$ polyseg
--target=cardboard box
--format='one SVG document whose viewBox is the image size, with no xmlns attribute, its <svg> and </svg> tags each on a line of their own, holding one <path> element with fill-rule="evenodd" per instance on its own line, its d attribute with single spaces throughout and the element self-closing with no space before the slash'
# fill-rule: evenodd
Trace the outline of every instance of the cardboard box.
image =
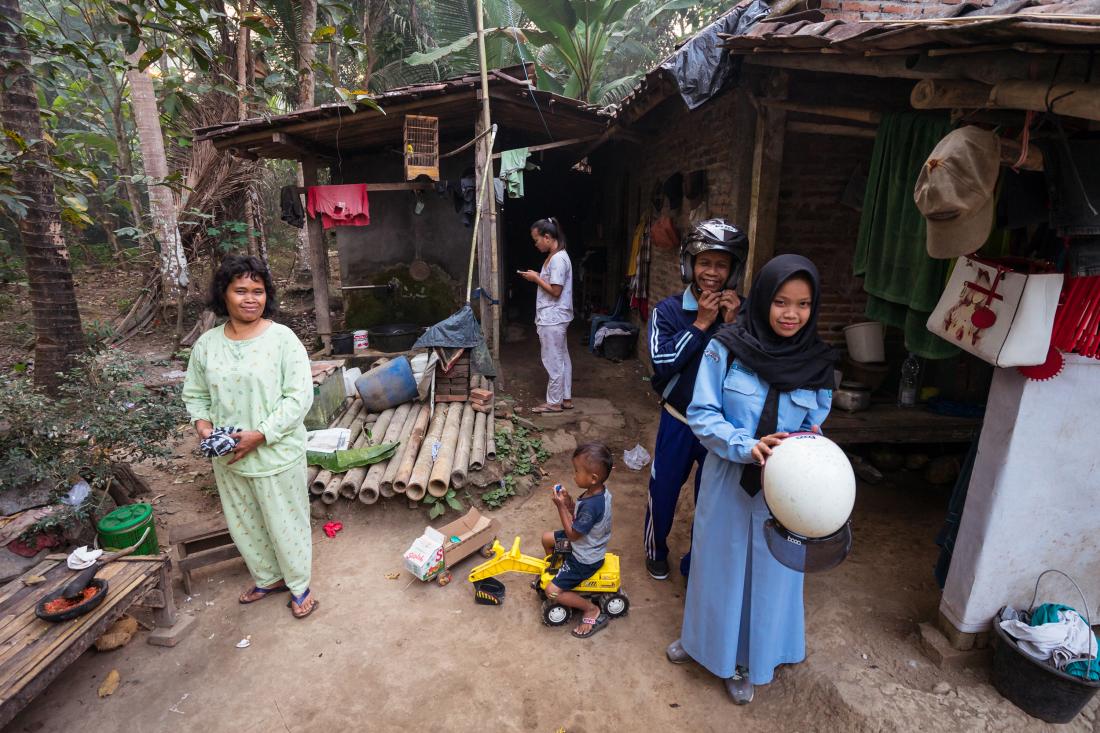
<svg viewBox="0 0 1100 733">
<path fill-rule="evenodd" d="M 405 568 L 413 575 L 421 580 L 429 580 L 444 567 L 444 535 L 430 527 L 426 527 L 424 533 L 414 541 L 404 554 L 404 560 Z"/>
<path fill-rule="evenodd" d="M 464 516 L 438 528 L 426 527 L 423 534 L 415 540 L 404 555 L 405 569 L 422 581 L 430 580 L 444 568 L 448 568 L 475 553 L 495 539 L 499 530 L 499 521 L 481 515 L 476 508 L 471 508 Z"/>
<path fill-rule="evenodd" d="M 482 515 L 476 508 L 471 508 L 464 516 L 441 527 L 437 530 L 445 539 L 444 549 L 446 565 L 449 569 L 456 563 L 477 552 L 484 546 L 492 543 L 499 531 L 499 522 L 495 518 L 491 519 Z M 451 537 L 458 537 L 459 542 L 452 542 Z"/>
</svg>

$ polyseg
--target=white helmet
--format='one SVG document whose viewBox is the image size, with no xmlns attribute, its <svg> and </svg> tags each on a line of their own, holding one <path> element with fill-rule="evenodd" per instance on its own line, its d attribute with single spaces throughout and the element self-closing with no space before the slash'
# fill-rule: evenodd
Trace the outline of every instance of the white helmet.
<svg viewBox="0 0 1100 733">
<path fill-rule="evenodd" d="M 748 238 L 741 229 L 719 218 L 702 221 L 696 224 L 682 242 L 680 254 L 680 271 L 683 284 L 692 284 L 694 277 L 694 257 L 704 251 L 720 251 L 729 253 L 732 257 L 730 276 L 725 286 L 726 289 L 736 289 L 740 283 L 748 253 Z"/>
<path fill-rule="evenodd" d="M 762 477 L 765 499 L 772 516 L 765 525 L 765 533 L 769 548 L 778 561 L 793 569 L 805 572 L 829 569 L 840 563 L 851 549 L 850 519 L 854 505 L 856 482 L 851 465 L 844 453 L 834 442 L 816 433 L 796 433 L 783 440 L 766 461 Z"/>
</svg>

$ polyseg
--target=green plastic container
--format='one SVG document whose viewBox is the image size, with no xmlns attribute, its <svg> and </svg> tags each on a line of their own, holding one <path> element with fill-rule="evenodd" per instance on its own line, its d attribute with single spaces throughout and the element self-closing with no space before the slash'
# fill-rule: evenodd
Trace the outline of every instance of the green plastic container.
<svg viewBox="0 0 1100 733">
<path fill-rule="evenodd" d="M 97 526 L 100 545 L 105 551 L 114 551 L 124 549 L 139 541 L 146 528 L 150 529 L 149 534 L 133 554 L 138 555 L 159 555 L 159 547 L 154 523 L 152 505 L 139 503 L 119 507 L 101 519 Z"/>
</svg>

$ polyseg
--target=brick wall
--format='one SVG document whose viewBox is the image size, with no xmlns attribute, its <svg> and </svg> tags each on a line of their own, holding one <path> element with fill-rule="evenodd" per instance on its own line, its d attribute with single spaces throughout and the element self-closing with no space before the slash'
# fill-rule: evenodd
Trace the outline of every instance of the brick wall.
<svg viewBox="0 0 1100 733">
<path fill-rule="evenodd" d="M 820 269 L 823 280 L 823 304 L 820 323 L 821 336 L 833 343 L 843 343 L 842 327 L 862 320 L 866 300 L 861 281 L 854 278 L 851 269 L 860 213 L 839 203 L 854 170 L 869 161 L 873 142 L 868 139 L 787 133 L 780 187 L 780 211 L 776 237 L 776 254 L 795 253 L 810 257 Z M 755 114 L 739 93 L 729 92 L 694 112 L 686 112 L 677 100 L 653 112 L 647 125 L 653 131 L 640 156 L 637 148 L 622 148 L 623 157 L 614 161 L 630 175 L 633 207 L 646 206 L 653 184 L 677 172 L 686 173 L 705 167 L 709 175 L 708 216 L 723 217 L 747 228 L 751 169 L 751 145 L 738 144 L 734 136 L 754 136 Z M 651 254 L 649 292 L 652 305 L 686 287 L 680 282 L 677 250 L 653 250 Z M 681 233 L 689 228 L 687 205 L 676 216 Z M 648 358 L 645 334 L 639 343 L 639 356 Z M 632 208 L 630 231 L 638 219 Z"/>
<path fill-rule="evenodd" d="M 883 1 L 861 0 L 822 0 L 820 8 L 830 18 L 837 18 L 848 21 L 863 20 L 880 20 L 898 18 L 936 17 L 943 15 L 953 7 L 961 4 L 962 0 L 887 0 Z M 967 0 L 971 2 L 979 2 L 983 5 L 992 5 L 995 0 Z"/>
<path fill-rule="evenodd" d="M 843 327 L 862 320 L 867 297 L 862 289 L 862 280 L 852 276 L 852 264 L 859 227 L 860 213 L 841 203 L 841 197 L 854 173 L 859 169 L 865 174 L 874 142 L 868 139 L 814 134 L 788 133 L 785 140 L 776 241 L 776 254 L 791 253 L 807 256 L 818 267 L 822 281 L 822 308 L 819 319 L 819 330 L 824 340 L 843 345 Z"/>
</svg>

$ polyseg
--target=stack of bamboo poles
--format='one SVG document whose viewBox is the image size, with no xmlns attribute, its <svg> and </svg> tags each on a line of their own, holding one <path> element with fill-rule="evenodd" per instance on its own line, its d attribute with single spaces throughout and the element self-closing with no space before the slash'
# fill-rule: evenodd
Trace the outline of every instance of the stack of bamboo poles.
<svg viewBox="0 0 1100 733">
<path fill-rule="evenodd" d="M 339 475 L 312 465 L 307 474 L 309 490 L 330 505 L 342 496 L 369 504 L 403 493 L 411 503 L 420 502 L 426 494 L 443 498 L 451 488 L 465 487 L 470 472 L 481 470 L 488 460 L 496 460 L 492 405 L 487 413 L 475 412 L 471 404 L 460 402 L 438 403 L 411 401 L 376 414 L 368 414 L 357 396 L 333 422 L 331 427 L 351 429 L 349 447 L 358 448 L 397 442 L 396 451 L 390 459 L 368 466 L 354 468 Z M 471 379 L 471 389 L 481 388 L 492 391 L 492 382 L 475 374 Z"/>
</svg>

